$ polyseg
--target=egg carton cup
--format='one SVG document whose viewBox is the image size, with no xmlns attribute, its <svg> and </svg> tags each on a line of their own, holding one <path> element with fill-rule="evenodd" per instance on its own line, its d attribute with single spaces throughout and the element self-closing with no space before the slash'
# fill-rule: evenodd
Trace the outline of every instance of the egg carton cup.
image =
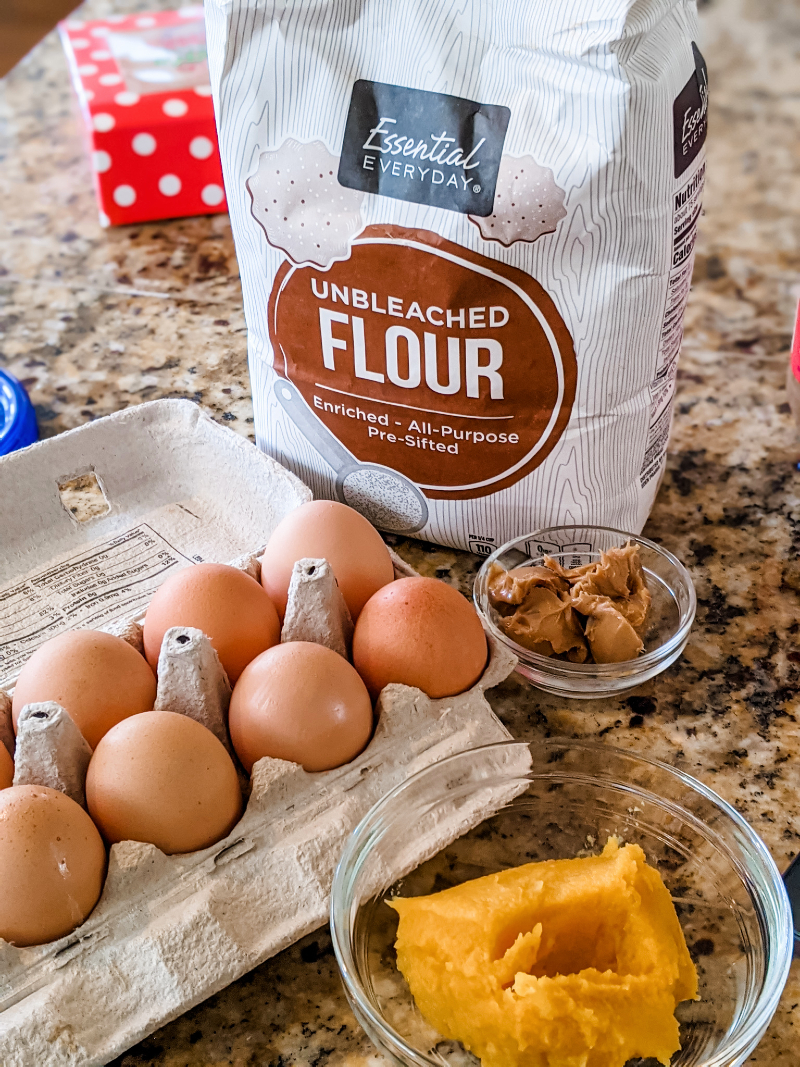
<svg viewBox="0 0 800 1067">
<path fill-rule="evenodd" d="M 54 701 L 25 704 L 18 717 L 13 786 L 32 785 L 44 786 L 63 792 L 82 807 L 86 808 L 85 781 L 92 750 L 67 712 Z"/>
<path fill-rule="evenodd" d="M 264 758 L 253 767 L 245 814 L 227 838 L 206 850 L 169 857 L 152 845 L 127 841 L 112 846 L 103 895 L 87 921 L 65 938 L 39 947 L 17 948 L 0 941 L 0 1062 L 5 1067 L 88 1067 L 106 1062 L 326 921 L 332 874 L 348 835 L 377 799 L 411 775 L 448 755 L 510 736 L 489 708 L 484 691 L 499 683 L 517 664 L 513 656 L 491 637 L 489 664 L 476 686 L 455 698 L 433 700 L 409 686 L 389 685 L 378 698 L 376 732 L 362 755 L 343 767 L 313 775 L 289 762 Z M 0 494 L 21 504 L 5 511 L 0 531 L 6 552 L 0 566 L 0 602 L 13 607 L 0 620 L 5 653 L 0 661 L 0 741 L 13 748 L 9 695 L 20 666 L 41 642 L 64 630 L 82 626 L 114 632 L 142 652 L 141 620 L 154 590 L 175 570 L 201 560 L 229 562 L 260 578 L 259 554 L 281 517 L 312 496 L 293 475 L 186 401 L 158 401 L 119 413 L 0 460 Z M 156 707 L 198 718 L 229 746 L 226 721 L 230 687 L 209 640 L 197 629 L 172 628 L 162 646 Z M 17 759 L 21 772 L 71 794 L 80 804 L 87 759 L 84 741 L 62 709 L 50 703 L 28 706 L 20 716 Z M 295 567 L 284 635 L 292 640 L 317 640 L 346 655 L 353 625 L 325 560 L 301 560 Z M 454 837 L 484 816 L 477 810 L 461 813 L 436 836 Z M 431 840 L 420 842 L 418 855 L 405 857 L 410 867 L 431 853 Z M 397 577 L 416 573 L 393 554 Z"/>
</svg>

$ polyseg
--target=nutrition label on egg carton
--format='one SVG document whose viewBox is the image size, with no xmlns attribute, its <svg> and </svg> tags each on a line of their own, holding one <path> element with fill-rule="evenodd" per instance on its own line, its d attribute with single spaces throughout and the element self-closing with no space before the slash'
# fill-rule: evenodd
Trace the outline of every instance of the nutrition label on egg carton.
<svg viewBox="0 0 800 1067">
<path fill-rule="evenodd" d="M 45 641 L 69 629 L 84 628 L 101 628 L 120 617 L 133 617 L 144 609 L 168 571 L 189 565 L 196 561 L 178 551 L 146 522 L 0 590 L 0 687 L 11 684 L 30 655 Z"/>
<path fill-rule="evenodd" d="M 672 257 L 655 376 L 650 385 L 650 423 L 645 454 L 640 474 L 641 486 L 645 486 L 659 471 L 666 451 L 671 423 L 672 400 L 674 395 L 678 360 L 683 336 L 683 319 L 690 287 L 694 260 L 693 252 L 701 209 L 701 200 L 705 174 L 705 161 L 689 177 L 674 194 Z"/>
</svg>

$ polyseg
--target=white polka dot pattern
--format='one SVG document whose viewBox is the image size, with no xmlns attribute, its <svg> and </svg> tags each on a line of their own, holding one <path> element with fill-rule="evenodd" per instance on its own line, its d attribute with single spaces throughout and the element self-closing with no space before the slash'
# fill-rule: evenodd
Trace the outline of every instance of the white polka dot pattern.
<svg viewBox="0 0 800 1067">
<path fill-rule="evenodd" d="M 205 186 L 201 192 L 201 198 L 204 203 L 209 206 L 217 206 L 224 200 L 224 190 L 217 184 L 212 183 Z"/>
<path fill-rule="evenodd" d="M 189 145 L 189 151 L 192 156 L 197 159 L 206 159 L 213 153 L 214 149 L 213 143 L 209 138 L 202 136 L 198 136 L 193 138 Z"/>
<path fill-rule="evenodd" d="M 72 47 L 75 51 L 84 49 L 90 46 L 91 42 L 87 39 L 83 38 L 71 38 L 71 43 Z"/>
<path fill-rule="evenodd" d="M 78 67 L 78 73 L 84 76 L 91 76 L 97 73 L 98 69 L 95 64 L 87 63 L 88 64 L 83 64 Z"/>
<path fill-rule="evenodd" d="M 93 125 L 95 130 L 102 133 L 107 132 L 114 128 L 115 124 L 115 120 L 112 115 L 104 112 L 97 112 L 93 117 Z"/>
<path fill-rule="evenodd" d="M 111 54 L 108 50 L 100 49 L 100 50 L 91 51 L 90 58 L 95 61 L 104 61 L 112 58 Z M 86 41 L 87 45 L 90 42 Z"/>
<path fill-rule="evenodd" d="M 123 79 L 119 74 L 111 73 L 100 75 L 99 83 L 104 86 L 113 86 L 122 83 Z"/>
<path fill-rule="evenodd" d="M 199 96 L 204 97 L 208 97 L 212 95 L 212 90 L 210 85 L 203 85 L 194 87 L 194 92 Z"/>
<path fill-rule="evenodd" d="M 170 98 L 165 101 L 162 106 L 162 110 L 168 117 L 181 117 L 187 113 L 188 109 L 188 105 L 184 100 L 177 98 Z"/>
<path fill-rule="evenodd" d="M 95 150 L 92 155 L 94 168 L 97 173 L 104 173 L 109 170 L 112 164 L 112 159 L 108 152 L 101 150 Z"/>
<path fill-rule="evenodd" d="M 118 93 L 114 96 L 114 100 L 118 105 L 127 107 L 132 106 L 138 103 L 140 98 L 139 95 L 133 92 L 125 90 Z"/>
<path fill-rule="evenodd" d="M 158 186 L 160 192 L 165 196 L 171 197 L 176 195 L 181 191 L 182 185 L 181 181 L 176 174 L 165 174 L 159 179 Z"/>
<path fill-rule="evenodd" d="M 155 152 L 157 145 L 156 139 L 150 133 L 142 132 L 135 135 L 132 141 L 132 146 L 133 150 L 137 155 L 144 156 L 150 156 Z"/>
<path fill-rule="evenodd" d="M 127 184 L 123 184 L 116 187 L 113 192 L 113 198 L 116 204 L 121 207 L 129 207 L 136 201 L 136 192 L 134 188 Z"/>
</svg>

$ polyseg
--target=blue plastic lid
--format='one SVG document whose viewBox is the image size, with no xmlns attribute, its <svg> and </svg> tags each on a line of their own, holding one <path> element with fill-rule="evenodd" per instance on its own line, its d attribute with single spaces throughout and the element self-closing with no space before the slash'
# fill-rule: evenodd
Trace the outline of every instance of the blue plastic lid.
<svg viewBox="0 0 800 1067">
<path fill-rule="evenodd" d="M 0 457 L 38 441 L 38 429 L 34 409 L 24 388 L 12 375 L 0 369 Z"/>
<path fill-rule="evenodd" d="M 795 958 L 800 958 L 800 854 L 797 855 L 783 877 L 788 893 L 793 914 L 793 920 L 795 944 L 794 954 Z"/>
</svg>

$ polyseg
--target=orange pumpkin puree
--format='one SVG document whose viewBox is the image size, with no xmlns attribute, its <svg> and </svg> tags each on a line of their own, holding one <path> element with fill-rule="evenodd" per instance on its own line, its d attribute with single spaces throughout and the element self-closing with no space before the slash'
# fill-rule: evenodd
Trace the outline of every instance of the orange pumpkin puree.
<svg viewBox="0 0 800 1067">
<path fill-rule="evenodd" d="M 459 1041 L 488 1067 L 621 1067 L 632 1057 L 653 1057 L 666 1066 L 680 1045 L 675 1009 L 682 1000 L 697 999 L 697 978 L 671 898 L 658 872 L 647 864 L 642 848 L 610 838 L 600 856 L 533 863 L 485 876 L 429 896 L 393 899 L 390 904 L 398 913 L 397 962 L 423 1015 L 445 1038 Z"/>
</svg>

